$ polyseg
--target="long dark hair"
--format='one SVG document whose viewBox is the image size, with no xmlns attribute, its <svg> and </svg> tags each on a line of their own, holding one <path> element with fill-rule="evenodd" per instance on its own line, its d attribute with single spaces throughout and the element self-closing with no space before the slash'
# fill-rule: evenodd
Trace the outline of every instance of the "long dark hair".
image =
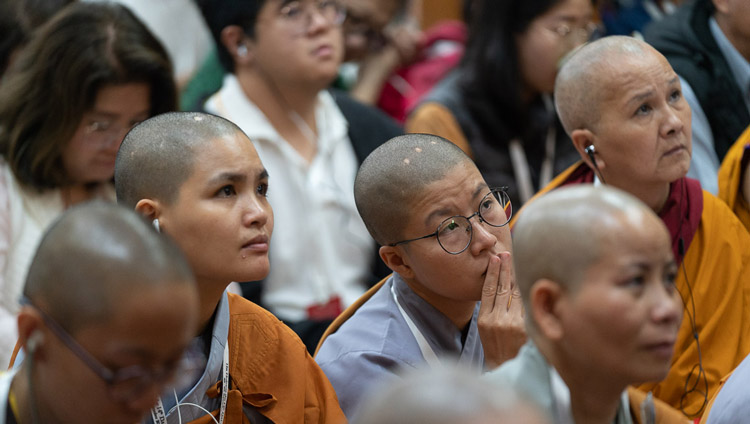
<svg viewBox="0 0 750 424">
<path fill-rule="evenodd" d="M 98 90 L 106 85 L 140 82 L 150 85 L 150 116 L 176 109 L 177 91 L 172 74 L 172 67 L 164 48 L 140 21 L 125 7 L 115 4 L 104 3 L 74 2 L 39 29 L 11 67 L 0 88 L 0 153 L 8 163 L 16 177 L 24 186 L 40 190 L 59 187 L 70 183 L 62 162 L 62 154 L 79 125 L 85 112 L 93 106 Z"/>
<path fill-rule="evenodd" d="M 467 108 L 481 129 L 486 139 L 504 143 L 515 137 L 527 134 L 533 126 L 539 127 L 539 122 L 530 116 L 528 105 L 524 104 L 522 97 L 523 80 L 520 73 L 519 54 L 516 39 L 528 28 L 532 21 L 544 14 L 563 0 L 472 0 L 469 21 L 469 34 L 465 53 L 460 64 L 461 77 L 459 82 Z"/>
</svg>

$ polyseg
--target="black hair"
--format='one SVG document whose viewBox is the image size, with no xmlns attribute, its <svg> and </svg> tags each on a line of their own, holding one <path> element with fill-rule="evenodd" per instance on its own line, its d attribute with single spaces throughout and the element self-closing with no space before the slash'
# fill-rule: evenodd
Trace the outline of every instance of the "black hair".
<svg viewBox="0 0 750 424">
<path fill-rule="evenodd" d="M 227 49 L 223 44 L 221 38 L 221 33 L 225 27 L 235 25 L 240 26 L 249 37 L 254 38 L 255 34 L 255 27 L 258 15 L 261 9 L 268 0 L 196 0 L 205 21 L 214 39 L 217 49 L 219 60 L 224 69 L 228 72 L 234 72 L 234 62 L 231 55 Z"/>
<path fill-rule="evenodd" d="M 469 34 L 465 53 L 460 64 L 461 77 L 459 82 L 468 111 L 476 120 L 486 139 L 506 142 L 513 138 L 527 134 L 531 126 L 541 126 L 530 116 L 528 107 L 522 100 L 522 79 L 516 38 L 527 29 L 532 22 L 563 0 L 471 0 L 468 19 Z M 544 123 L 544 129 L 548 123 Z"/>
</svg>

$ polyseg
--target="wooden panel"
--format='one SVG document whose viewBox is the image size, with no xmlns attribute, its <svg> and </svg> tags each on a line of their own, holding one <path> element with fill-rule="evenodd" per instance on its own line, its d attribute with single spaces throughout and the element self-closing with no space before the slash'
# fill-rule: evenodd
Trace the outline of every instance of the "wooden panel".
<svg viewBox="0 0 750 424">
<path fill-rule="evenodd" d="M 463 0 L 413 0 L 414 12 L 421 24 L 422 30 L 427 29 L 440 20 L 449 19 L 453 19 L 462 20 L 462 12 Z"/>
</svg>

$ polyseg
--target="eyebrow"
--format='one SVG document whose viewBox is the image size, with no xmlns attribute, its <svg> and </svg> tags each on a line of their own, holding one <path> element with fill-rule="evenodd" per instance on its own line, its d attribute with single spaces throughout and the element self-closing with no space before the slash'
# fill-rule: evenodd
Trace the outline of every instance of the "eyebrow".
<svg viewBox="0 0 750 424">
<path fill-rule="evenodd" d="M 432 212 L 426 217 L 425 222 L 426 225 L 429 225 L 430 221 L 436 216 L 444 216 L 444 219 L 448 218 L 448 214 L 452 213 L 446 208 L 442 208 Z M 484 182 L 480 182 L 475 189 L 472 194 L 472 200 L 475 200 L 484 190 L 488 189 L 488 185 Z"/>
<path fill-rule="evenodd" d="M 238 172 L 233 172 L 223 172 L 215 176 L 209 180 L 209 185 L 215 184 L 227 181 L 236 183 L 243 182 L 247 180 L 246 174 Z M 267 179 L 269 176 L 268 170 L 264 168 L 257 173 L 257 179 L 260 180 Z"/>
<path fill-rule="evenodd" d="M 627 102 L 628 105 L 633 104 L 641 103 L 643 101 L 653 96 L 654 94 L 654 90 L 647 90 L 649 91 L 642 92 L 631 97 Z"/>
</svg>

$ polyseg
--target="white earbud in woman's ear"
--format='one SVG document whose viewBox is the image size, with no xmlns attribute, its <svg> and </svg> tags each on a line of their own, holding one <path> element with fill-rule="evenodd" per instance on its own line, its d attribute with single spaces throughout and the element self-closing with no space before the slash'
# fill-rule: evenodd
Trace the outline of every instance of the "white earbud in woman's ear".
<svg viewBox="0 0 750 424">
<path fill-rule="evenodd" d="M 156 231 L 159 232 L 160 232 L 160 224 L 158 218 L 152 221 L 152 224 Z"/>
<path fill-rule="evenodd" d="M 239 57 L 243 57 L 247 56 L 248 50 L 246 45 L 244 44 L 239 44 L 236 50 L 236 52 Z"/>
<path fill-rule="evenodd" d="M 33 354 L 39 346 L 43 343 L 44 339 L 43 333 L 39 330 L 35 330 L 28 338 L 26 344 L 26 348 L 29 354 Z"/>
</svg>

